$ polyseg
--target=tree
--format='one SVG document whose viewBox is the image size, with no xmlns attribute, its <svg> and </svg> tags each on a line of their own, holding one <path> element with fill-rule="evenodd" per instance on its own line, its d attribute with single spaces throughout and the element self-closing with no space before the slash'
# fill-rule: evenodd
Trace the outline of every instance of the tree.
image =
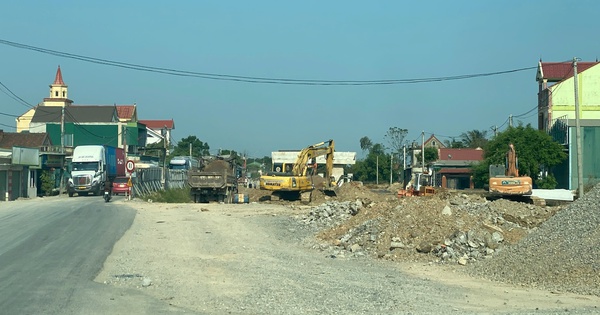
<svg viewBox="0 0 600 315">
<path fill-rule="evenodd" d="M 190 144 L 192 149 L 192 157 L 199 157 L 206 156 L 210 155 L 209 150 L 210 148 L 208 144 L 203 142 L 199 140 L 196 136 L 191 135 L 186 138 L 182 138 L 177 144 L 172 152 L 171 156 L 190 156 Z"/>
<path fill-rule="evenodd" d="M 448 148 L 465 148 L 465 146 L 463 142 L 462 141 L 458 141 L 454 138 L 451 138 L 451 140 L 446 140 L 444 141 L 444 145 Z"/>
<path fill-rule="evenodd" d="M 439 160 L 438 150 L 434 147 L 426 147 L 424 150 L 424 159 L 425 165 L 428 165 L 435 161 Z M 420 153 L 416 155 L 417 160 L 421 162 L 421 155 Z"/>
<path fill-rule="evenodd" d="M 403 147 L 405 143 L 404 139 L 408 133 L 408 129 L 403 129 L 396 127 L 390 127 L 387 132 L 385 136 L 389 145 L 392 150 L 392 153 L 396 153 L 400 154 L 403 153 Z"/>
<path fill-rule="evenodd" d="M 369 150 L 370 150 L 373 145 L 371 139 L 366 136 L 365 136 L 361 138 L 360 139 L 360 146 L 363 153 Z"/>
<path fill-rule="evenodd" d="M 506 131 L 500 133 L 495 137 L 489 141 L 484 149 L 484 161 L 472 169 L 475 170 L 473 174 L 475 183 L 477 187 L 481 187 L 489 181 L 489 165 L 505 165 L 505 159 L 509 144 L 512 143 L 515 147 L 517 153 L 519 174 L 531 177 L 536 187 L 555 188 L 556 182 L 550 171 L 546 172 L 564 160 L 567 156 L 561 145 L 544 132 L 533 128 L 529 124 L 526 126 L 509 127 Z"/>
<path fill-rule="evenodd" d="M 471 130 L 461 134 L 461 140 L 465 148 L 484 148 L 488 141 L 487 136 L 487 131 L 483 130 Z"/>
<path fill-rule="evenodd" d="M 352 172 L 354 175 L 354 179 L 366 182 L 376 182 L 378 177 L 380 182 L 386 182 L 389 180 L 390 172 L 390 158 L 391 156 L 385 153 L 385 147 L 381 144 L 376 143 L 372 146 L 367 156 L 364 160 L 358 161 L 352 166 Z"/>
</svg>

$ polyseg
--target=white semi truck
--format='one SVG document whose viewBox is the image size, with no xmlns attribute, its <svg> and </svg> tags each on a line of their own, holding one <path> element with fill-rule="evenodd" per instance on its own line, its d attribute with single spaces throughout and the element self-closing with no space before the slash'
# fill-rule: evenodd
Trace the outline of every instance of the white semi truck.
<svg viewBox="0 0 600 315">
<path fill-rule="evenodd" d="M 112 181 L 114 177 L 124 175 L 124 153 L 123 149 L 99 145 L 84 145 L 75 147 L 72 158 L 71 167 L 71 176 L 68 182 L 68 194 L 70 198 L 76 193 L 79 195 L 89 195 L 87 194 L 99 195 L 102 193 L 106 180 Z"/>
</svg>

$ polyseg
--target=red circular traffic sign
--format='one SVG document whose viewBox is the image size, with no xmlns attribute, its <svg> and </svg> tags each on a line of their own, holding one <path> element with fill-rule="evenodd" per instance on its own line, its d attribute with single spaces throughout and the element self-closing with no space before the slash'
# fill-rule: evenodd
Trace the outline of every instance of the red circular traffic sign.
<svg viewBox="0 0 600 315">
<path fill-rule="evenodd" d="M 134 161 L 130 160 L 128 160 L 125 165 L 125 168 L 127 172 L 131 173 L 133 172 L 135 168 L 135 164 Z"/>
</svg>

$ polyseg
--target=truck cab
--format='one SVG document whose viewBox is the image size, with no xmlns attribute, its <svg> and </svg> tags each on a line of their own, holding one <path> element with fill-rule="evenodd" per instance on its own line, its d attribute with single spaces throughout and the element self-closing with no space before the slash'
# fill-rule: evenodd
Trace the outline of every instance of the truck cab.
<svg viewBox="0 0 600 315">
<path fill-rule="evenodd" d="M 178 170 L 183 170 L 198 169 L 200 165 L 199 166 L 199 162 L 197 159 L 186 156 L 175 156 L 169 163 L 169 169 Z"/>
<path fill-rule="evenodd" d="M 76 193 L 79 195 L 86 195 L 90 193 L 96 195 L 100 195 L 103 190 L 104 185 L 107 178 L 106 172 L 107 168 L 105 154 L 105 148 L 100 145 L 88 145 L 84 146 L 78 146 L 74 149 L 71 167 L 71 176 L 68 181 L 68 194 L 70 198 Z"/>
</svg>

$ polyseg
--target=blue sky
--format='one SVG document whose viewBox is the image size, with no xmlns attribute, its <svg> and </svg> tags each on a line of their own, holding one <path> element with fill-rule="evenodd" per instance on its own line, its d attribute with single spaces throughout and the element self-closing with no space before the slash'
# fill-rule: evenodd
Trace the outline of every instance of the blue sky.
<svg viewBox="0 0 600 315">
<path fill-rule="evenodd" d="M 0 23 L 0 39 L 62 52 L 142 65 L 189 71 L 256 77 L 329 80 L 376 80 L 425 78 L 496 72 L 537 66 L 537 61 L 566 61 L 578 56 L 584 61 L 595 61 L 600 52 L 596 23 L 599 1 L 422 1 L 150 1 L 23 1 L 5 2 Z M 492 126 L 504 126 L 509 115 L 522 115 L 536 106 L 538 88 L 535 69 L 500 75 L 442 82 L 362 86 L 315 86 L 248 83 L 175 76 L 117 68 L 0 45 L 0 81 L 29 104 L 38 104 L 46 96 L 59 64 L 69 90 L 69 98 L 79 105 L 137 104 L 139 119 L 175 119 L 174 142 L 193 134 L 208 144 L 213 152 L 221 148 L 234 150 L 252 157 L 261 157 L 280 149 L 299 149 L 324 140 L 335 139 L 337 151 L 360 151 L 359 138 L 366 136 L 376 143 L 387 144 L 384 136 L 390 127 L 409 129 L 408 141 L 420 140 L 422 130 L 427 137 L 434 133 L 441 141 L 473 129 L 491 131 Z M 14 115 L 21 115 L 27 108 L 0 92 L 0 129 L 15 131 Z M 514 120 L 537 125 L 535 112 Z"/>
</svg>

